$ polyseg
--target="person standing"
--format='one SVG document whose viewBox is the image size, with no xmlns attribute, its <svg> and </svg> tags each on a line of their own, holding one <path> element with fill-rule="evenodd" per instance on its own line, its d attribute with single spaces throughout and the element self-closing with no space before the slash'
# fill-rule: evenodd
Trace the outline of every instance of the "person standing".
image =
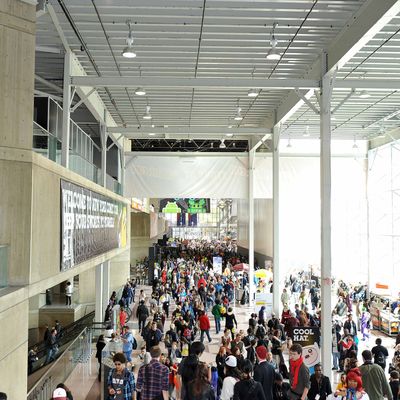
<svg viewBox="0 0 400 400">
<path fill-rule="evenodd" d="M 258 346 L 256 349 L 256 353 L 258 361 L 258 365 L 254 369 L 254 380 L 260 383 L 263 389 L 264 396 L 266 400 L 273 400 L 273 388 L 276 374 L 274 368 L 271 364 L 266 361 L 268 352 L 266 346 Z"/>
<path fill-rule="evenodd" d="M 131 363 L 132 361 L 131 354 L 132 356 L 132 349 L 136 349 L 137 345 L 136 341 L 133 335 L 130 331 L 130 329 L 128 325 L 124 326 L 122 332 L 121 339 L 123 343 L 123 352 L 126 358 L 127 362 Z"/>
<path fill-rule="evenodd" d="M 225 363 L 224 376 L 225 376 L 222 387 L 220 399 L 223 400 L 231 400 L 233 396 L 234 392 L 234 387 L 237 382 L 241 380 L 241 373 L 237 367 L 237 360 L 235 356 L 231 355 L 226 358 Z"/>
<path fill-rule="evenodd" d="M 393 370 L 390 374 L 390 380 L 389 384 L 392 392 L 393 398 L 393 400 L 398 400 L 400 397 L 400 392 L 399 377 L 399 373 L 397 370 Z"/>
<path fill-rule="evenodd" d="M 353 322 L 352 314 L 350 313 L 348 314 L 348 318 L 345 322 L 343 326 L 344 330 L 348 330 L 349 334 L 353 337 L 357 335 L 357 327 L 354 321 Z"/>
<path fill-rule="evenodd" d="M 235 316 L 231 307 L 229 307 L 225 316 L 225 328 L 229 330 L 231 332 L 232 340 L 234 339 L 235 330 L 234 325 L 235 324 L 237 330 L 237 321 Z"/>
<path fill-rule="evenodd" d="M 196 370 L 195 377 L 188 385 L 184 400 L 215 400 L 215 392 L 208 379 L 208 369 L 206 364 L 200 364 Z"/>
<path fill-rule="evenodd" d="M 310 389 L 307 396 L 309 400 L 326 400 L 328 396 L 332 393 L 331 383 L 328 377 L 323 375 L 321 363 L 314 366 L 314 374 L 310 378 Z"/>
<path fill-rule="evenodd" d="M 150 351 L 151 347 L 158 346 L 162 338 L 162 332 L 157 328 L 157 324 L 156 322 L 152 322 L 150 330 L 147 333 L 145 337 L 146 345 L 147 350 Z"/>
<path fill-rule="evenodd" d="M 372 354 L 370 350 L 365 350 L 362 352 L 362 356 L 364 363 L 359 367 L 361 374 L 362 378 L 362 382 L 366 392 L 371 400 L 382 400 L 385 396 L 388 400 L 392 400 L 392 393 L 389 384 L 386 379 L 385 374 L 382 368 L 378 365 L 372 363 Z"/>
<path fill-rule="evenodd" d="M 66 306 L 70 307 L 72 303 L 73 286 L 71 282 L 69 281 L 67 281 L 65 290 L 66 302 Z"/>
<path fill-rule="evenodd" d="M 137 384 L 137 391 L 140 392 L 140 400 L 169 400 L 169 368 L 166 366 L 160 363 L 161 350 L 159 346 L 153 346 L 150 350 L 151 360 L 149 364 L 141 366 L 138 373 Z"/>
<path fill-rule="evenodd" d="M 96 344 L 96 353 L 95 357 L 96 357 L 99 363 L 98 380 L 99 381 L 101 381 L 101 376 L 102 356 L 102 352 L 106 344 L 105 340 L 104 335 L 100 335 Z"/>
<path fill-rule="evenodd" d="M 235 384 L 234 389 L 233 400 L 245 400 L 249 399 L 256 400 L 266 400 L 264 392 L 261 383 L 251 378 L 251 375 L 253 371 L 253 364 L 248 360 L 244 360 L 242 367 L 242 379 Z"/>
<path fill-rule="evenodd" d="M 283 307 L 288 304 L 289 304 L 290 297 L 288 293 L 286 288 L 284 288 L 282 293 L 281 295 L 281 299 L 282 305 Z"/>
<path fill-rule="evenodd" d="M 138 318 L 139 324 L 139 331 L 143 336 L 143 331 L 146 325 L 146 321 L 149 316 L 149 310 L 147 306 L 146 307 L 145 302 L 143 299 L 141 300 L 136 312 L 136 317 Z M 140 295 L 139 298 L 140 300 Z"/>
<path fill-rule="evenodd" d="M 204 335 L 205 333 L 209 341 L 210 344 L 212 340 L 209 333 L 210 327 L 210 323 L 209 319 L 207 315 L 204 311 L 200 311 L 199 321 L 199 325 L 201 333 L 200 337 L 200 341 L 203 342 L 204 338 Z"/>
<path fill-rule="evenodd" d="M 309 371 L 306 365 L 304 364 L 302 354 L 302 346 L 298 344 L 293 344 L 290 348 L 289 352 L 290 372 L 290 390 L 288 391 L 288 395 L 290 400 L 306 400 L 310 386 L 310 376 Z"/>
<path fill-rule="evenodd" d="M 58 351 L 57 338 L 57 332 L 55 328 L 52 328 L 50 335 L 47 340 L 46 343 L 46 349 L 47 353 L 46 356 L 45 365 L 54 360 L 56 355 Z"/>
<path fill-rule="evenodd" d="M 367 394 L 362 387 L 363 383 L 359 369 L 354 369 L 348 372 L 346 377 L 347 385 L 345 396 L 346 399 L 369 400 L 368 392 Z"/>
<path fill-rule="evenodd" d="M 113 356 L 113 360 L 115 367 L 110 370 L 107 380 L 107 385 L 108 393 L 111 399 L 130 400 L 135 400 L 136 397 L 135 392 L 135 382 L 133 374 L 126 367 L 126 359 L 123 353 L 117 353 Z"/>
<path fill-rule="evenodd" d="M 221 313 L 221 309 L 220 300 L 218 299 L 215 300 L 215 305 L 213 306 L 212 311 L 211 311 L 215 319 L 216 334 L 217 333 L 218 335 L 221 329 L 221 317 L 222 317 Z"/>
<path fill-rule="evenodd" d="M 371 350 L 374 360 L 374 364 L 376 364 L 380 366 L 384 371 L 386 367 L 386 359 L 389 355 L 387 348 L 382 345 L 382 340 L 381 338 L 377 338 L 375 342 L 376 346 L 374 346 Z"/>
</svg>

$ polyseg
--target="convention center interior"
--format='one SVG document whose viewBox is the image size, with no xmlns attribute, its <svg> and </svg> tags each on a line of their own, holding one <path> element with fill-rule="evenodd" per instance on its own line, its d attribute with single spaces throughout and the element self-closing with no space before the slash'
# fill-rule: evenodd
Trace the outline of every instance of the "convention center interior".
<svg viewBox="0 0 400 400">
<path fill-rule="evenodd" d="M 400 400 L 400 0 L 0 0 L 0 325 L 0 400 Z"/>
</svg>

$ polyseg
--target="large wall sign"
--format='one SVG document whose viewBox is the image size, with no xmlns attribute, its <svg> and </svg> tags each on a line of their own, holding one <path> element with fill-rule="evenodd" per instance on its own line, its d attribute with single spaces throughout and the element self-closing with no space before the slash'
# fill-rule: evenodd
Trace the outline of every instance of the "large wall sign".
<svg viewBox="0 0 400 400">
<path fill-rule="evenodd" d="M 99 255 L 116 248 L 122 248 L 126 246 L 127 228 L 127 208 L 125 204 L 67 181 L 61 180 L 61 271 L 67 270 L 95 256 Z"/>
<path fill-rule="evenodd" d="M 293 339 L 293 343 L 296 343 L 301 345 L 303 349 L 302 355 L 304 360 L 305 365 L 310 368 L 314 367 L 316 364 L 320 363 L 320 331 L 319 327 L 310 327 L 296 327 L 292 328 L 291 334 Z"/>
</svg>

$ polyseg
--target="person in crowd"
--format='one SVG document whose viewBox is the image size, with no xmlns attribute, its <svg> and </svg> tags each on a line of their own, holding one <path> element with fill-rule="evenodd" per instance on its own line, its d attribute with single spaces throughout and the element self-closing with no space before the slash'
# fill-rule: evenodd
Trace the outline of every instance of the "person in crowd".
<svg viewBox="0 0 400 400">
<path fill-rule="evenodd" d="M 52 328 L 50 335 L 47 340 L 46 343 L 46 354 L 45 365 L 55 360 L 56 355 L 58 351 L 57 334 L 56 328 Z"/>
<path fill-rule="evenodd" d="M 309 400 L 326 400 L 328 396 L 332 393 L 331 383 L 330 382 L 329 377 L 323 375 L 321 363 L 314 366 L 314 374 L 311 375 L 310 380 L 310 388 L 307 396 Z"/>
<path fill-rule="evenodd" d="M 63 388 L 61 388 L 57 387 L 53 392 L 52 396 L 52 400 L 66 400 L 68 399 L 66 390 Z"/>
<path fill-rule="evenodd" d="M 273 389 L 273 400 L 289 400 L 288 394 L 287 394 L 290 389 L 290 384 L 286 382 L 284 382 L 284 377 L 280 374 L 276 374 Z"/>
<path fill-rule="evenodd" d="M 332 333 L 332 346 L 333 370 L 339 370 L 340 351 L 340 347 L 339 343 L 341 338 L 340 331 L 341 331 L 341 327 L 337 320 L 333 320 Z"/>
<path fill-rule="evenodd" d="M 221 320 L 222 316 L 221 311 L 221 306 L 220 301 L 221 300 L 217 299 L 215 300 L 215 304 L 212 309 L 212 313 L 214 317 L 215 320 L 216 334 L 220 334 L 219 333 L 221 329 Z"/>
<path fill-rule="evenodd" d="M 122 331 L 121 340 L 123 344 L 123 352 L 125 356 L 128 363 L 132 362 L 131 354 L 132 356 L 132 351 L 137 348 L 137 343 L 135 338 L 130 330 L 129 326 L 125 325 Z"/>
<path fill-rule="evenodd" d="M 362 339 L 364 341 L 370 337 L 369 329 L 370 325 L 370 315 L 366 310 L 362 311 L 360 323 L 360 327 L 362 335 L 363 336 Z"/>
<path fill-rule="evenodd" d="M 359 367 L 358 362 L 357 354 L 355 350 L 350 350 L 352 351 L 348 352 L 348 357 L 344 360 L 344 364 L 343 368 L 346 375 L 350 370 L 351 370 Z"/>
<path fill-rule="evenodd" d="M 199 364 L 196 370 L 194 379 L 188 383 L 186 392 L 184 400 L 215 400 L 215 393 L 213 387 L 212 387 L 208 378 L 209 376 L 208 369 L 207 365 L 203 364 Z"/>
<path fill-rule="evenodd" d="M 96 353 L 95 357 L 97 358 L 99 364 L 98 377 L 98 381 L 101 381 L 101 376 L 102 356 L 102 352 L 106 344 L 105 340 L 104 335 L 99 335 L 99 337 L 96 344 Z"/>
<path fill-rule="evenodd" d="M 65 390 L 67 396 L 67 400 L 73 400 L 73 396 L 71 390 L 63 383 L 59 383 L 57 386 L 57 388 L 60 388 Z"/>
<path fill-rule="evenodd" d="M 266 362 L 272 366 L 276 372 L 279 372 L 278 365 L 274 359 L 272 354 L 271 352 L 267 352 L 267 357 Z"/>
<path fill-rule="evenodd" d="M 107 386 L 108 394 L 110 398 L 128 400 L 135 400 L 136 396 L 135 391 L 136 390 L 135 381 L 133 374 L 126 366 L 126 359 L 124 353 L 116 353 L 113 357 L 113 362 L 115 367 L 110 370 L 108 375 L 107 382 Z"/>
<path fill-rule="evenodd" d="M 389 355 L 387 348 L 382 345 L 382 339 L 378 337 L 375 341 L 375 345 L 371 350 L 374 359 L 374 363 L 378 365 L 384 370 L 385 370 L 386 366 L 386 360 Z"/>
<path fill-rule="evenodd" d="M 158 330 L 157 323 L 152 321 L 150 330 L 146 333 L 145 339 L 146 345 L 147 350 L 150 351 L 151 347 L 158 346 L 162 338 L 162 333 L 159 328 Z"/>
<path fill-rule="evenodd" d="M 179 388 L 177 391 L 177 400 L 184 399 L 186 394 L 187 384 L 193 380 L 194 380 L 196 372 L 198 366 L 201 362 L 199 358 L 200 358 L 203 353 L 205 349 L 204 344 L 195 340 L 190 347 L 190 353 L 188 357 L 184 358 L 180 364 L 179 364 L 177 376 L 178 378 Z M 211 370 L 209 373 L 209 379 L 211 379 Z"/>
<path fill-rule="evenodd" d="M 121 307 L 119 313 L 119 319 L 120 327 L 121 331 L 126 324 L 128 316 L 127 312 L 125 311 L 124 307 Z"/>
<path fill-rule="evenodd" d="M 73 290 L 73 286 L 71 282 L 69 281 L 67 281 L 65 291 L 65 302 L 66 306 L 71 307 L 72 301 Z"/>
<path fill-rule="evenodd" d="M 354 321 L 351 313 L 348 314 L 348 318 L 345 322 L 343 326 L 343 328 L 349 332 L 349 336 L 350 335 L 354 338 L 357 334 L 357 327 Z"/>
<path fill-rule="evenodd" d="M 354 369 L 347 374 L 346 377 L 347 386 L 345 398 L 350 400 L 354 399 L 361 400 L 369 400 L 369 397 L 367 393 L 363 388 L 363 382 L 360 371 L 358 369 Z"/>
<path fill-rule="evenodd" d="M 143 335 L 143 331 L 146 325 L 146 321 L 149 316 L 149 310 L 142 298 L 141 300 L 139 295 L 140 302 L 136 312 L 136 316 L 138 320 L 139 324 L 139 333 L 140 331 Z"/>
<path fill-rule="evenodd" d="M 157 399 L 164 400 L 168 400 L 169 396 L 169 368 L 160 362 L 161 350 L 159 346 L 153 346 L 150 350 L 151 359 L 150 364 L 140 367 L 137 380 L 137 391 L 140 392 L 140 400 L 152 400 Z"/>
<path fill-rule="evenodd" d="M 260 383 L 263 389 L 264 395 L 266 400 L 273 400 L 273 387 L 275 380 L 276 374 L 273 366 L 267 362 L 267 348 L 264 346 L 258 346 L 256 349 L 256 353 L 258 361 L 258 365 L 255 366 L 254 371 L 254 380 Z"/>
<path fill-rule="evenodd" d="M 44 328 L 43 341 L 46 342 L 47 342 L 47 341 L 51 335 L 51 331 L 49 326 L 50 325 L 46 324 L 45 323 Z"/>
<path fill-rule="evenodd" d="M 233 314 L 233 309 L 230 307 L 229 307 L 225 316 L 225 329 L 227 329 L 231 332 L 232 340 L 234 339 L 235 329 L 235 325 L 237 330 L 237 322 L 234 312 Z"/>
<path fill-rule="evenodd" d="M 303 361 L 302 352 L 302 346 L 298 344 L 293 344 L 289 350 L 290 376 L 290 383 L 291 387 L 288 393 L 290 400 L 306 400 L 310 386 L 310 374 L 308 369 Z"/>
<path fill-rule="evenodd" d="M 290 298 L 289 293 L 288 293 L 286 288 L 284 288 L 282 293 L 281 295 L 281 299 L 282 305 L 284 308 L 286 304 L 289 304 Z"/>
<path fill-rule="evenodd" d="M 394 370 L 395 371 L 391 371 L 390 374 L 389 384 L 392 392 L 393 400 L 398 400 L 400 397 L 400 392 L 399 377 L 400 375 L 398 371 Z"/>
<path fill-rule="evenodd" d="M 224 377 L 221 393 L 220 400 L 231 400 L 234 394 L 234 387 L 237 382 L 241 379 L 241 374 L 237 367 L 237 360 L 235 356 L 231 355 L 225 359 Z"/>
<path fill-rule="evenodd" d="M 224 346 L 220 346 L 219 350 L 216 356 L 216 362 L 218 374 L 219 378 L 221 382 L 221 388 L 222 386 L 222 382 L 224 378 L 224 373 L 225 361 L 227 357 L 226 351 L 226 347 Z"/>
<path fill-rule="evenodd" d="M 368 395 L 370 400 L 382 400 L 385 396 L 388 400 L 392 400 L 392 393 L 389 385 L 384 373 L 383 369 L 378 365 L 372 363 L 372 354 L 370 350 L 364 350 L 362 353 L 363 363 L 359 368 L 361 373 L 362 379 L 362 384 L 365 390 Z"/>
<path fill-rule="evenodd" d="M 173 341 L 171 346 L 168 350 L 168 356 L 170 359 L 172 364 L 174 364 L 178 363 L 178 359 L 182 358 L 182 356 L 181 352 L 178 348 L 178 344 L 177 341 Z"/>
<path fill-rule="evenodd" d="M 36 361 L 38 361 L 37 351 L 38 351 L 37 347 L 36 346 L 28 351 L 28 375 L 30 375 L 33 371 L 33 366 Z"/>
<path fill-rule="evenodd" d="M 233 400 L 245 400 L 249 399 L 256 400 L 266 400 L 265 397 L 262 385 L 258 382 L 252 379 L 253 365 L 249 360 L 245 360 L 242 366 L 242 375 L 241 380 L 234 385 L 234 389 Z"/>
<path fill-rule="evenodd" d="M 345 396 L 347 387 L 346 374 L 345 375 L 344 373 L 340 375 L 340 380 L 337 385 L 334 394 L 335 397 L 341 396 L 341 397 Z"/>
<path fill-rule="evenodd" d="M 204 311 L 200 311 L 198 320 L 201 333 L 200 337 L 200 341 L 203 342 L 204 338 L 204 335 L 205 333 L 209 341 L 210 344 L 212 341 L 209 331 L 210 329 L 210 321 L 207 315 Z"/>
<path fill-rule="evenodd" d="M 251 340 L 250 345 L 247 349 L 247 359 L 252 363 L 253 367 L 256 365 L 257 361 L 256 349 L 258 340 L 255 337 Z"/>
</svg>

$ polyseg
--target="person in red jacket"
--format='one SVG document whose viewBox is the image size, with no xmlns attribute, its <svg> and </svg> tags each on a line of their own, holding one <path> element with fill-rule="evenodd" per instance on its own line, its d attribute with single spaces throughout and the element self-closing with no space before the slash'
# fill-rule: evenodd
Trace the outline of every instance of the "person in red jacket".
<svg viewBox="0 0 400 400">
<path fill-rule="evenodd" d="M 197 284 L 198 288 L 198 290 L 201 286 L 202 283 L 205 289 L 207 286 L 207 282 L 204 278 L 202 275 Z"/>
<path fill-rule="evenodd" d="M 204 311 L 200 311 L 200 315 L 198 319 L 201 333 L 200 339 L 201 343 L 203 343 L 204 337 L 204 332 L 207 336 L 210 343 L 212 340 L 210 336 L 209 330 L 210 328 L 210 321 L 208 317 Z"/>
</svg>

